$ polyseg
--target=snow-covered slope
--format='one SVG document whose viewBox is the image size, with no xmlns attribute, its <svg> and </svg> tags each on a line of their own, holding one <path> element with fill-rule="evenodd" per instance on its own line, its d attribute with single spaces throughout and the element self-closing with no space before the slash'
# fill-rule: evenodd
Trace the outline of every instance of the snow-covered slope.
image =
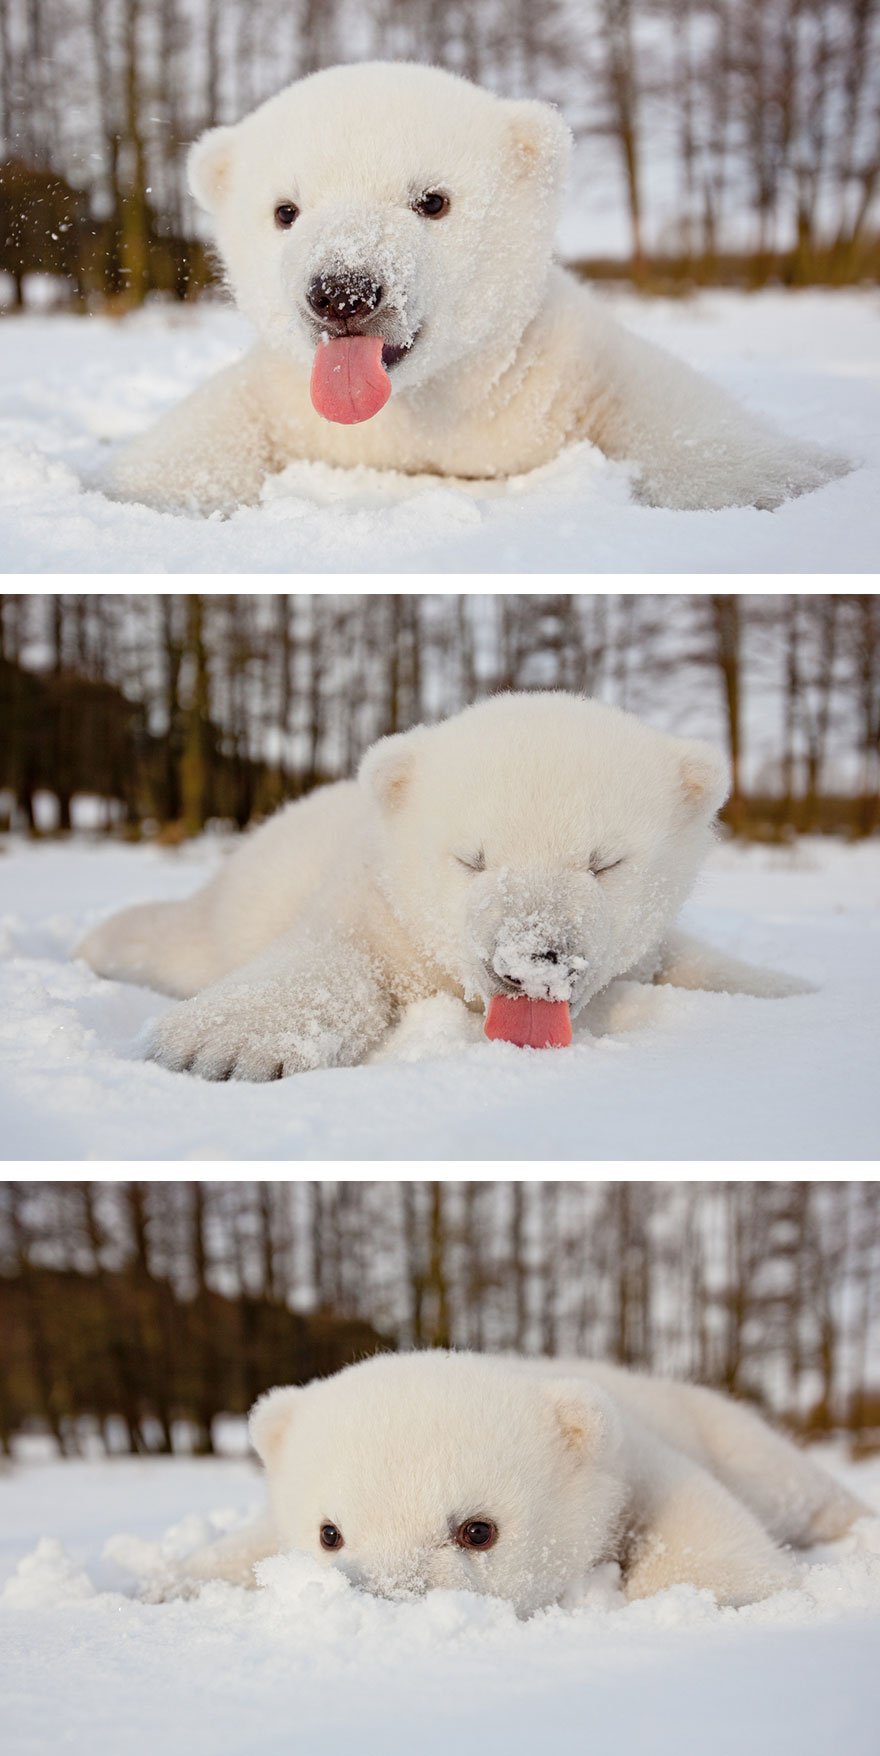
<svg viewBox="0 0 880 1756">
<path fill-rule="evenodd" d="M 75 841 L 31 845 L 13 839 L 0 857 L 0 1111 L 6 1158 L 487 1160 L 598 1159 L 875 1158 L 880 1140 L 876 1055 L 880 1034 L 880 840 L 853 846 L 813 839 L 788 850 L 725 844 L 716 849 L 684 918 L 688 926 L 739 956 L 792 971 L 818 984 L 818 993 L 778 1002 L 618 983 L 608 992 L 603 1034 L 562 1051 L 526 1051 L 483 1039 L 480 1021 L 450 998 L 412 1007 L 376 1065 L 308 1073 L 269 1086 L 213 1085 L 141 1062 L 140 1032 L 173 1003 L 147 991 L 101 980 L 67 955 L 88 923 L 129 902 L 183 896 L 202 882 L 223 854 L 216 838 L 206 837 L 180 851 Z"/>
<path fill-rule="evenodd" d="M 876 417 L 880 366 L 880 294 L 861 291 L 702 295 L 692 300 L 639 300 L 629 294 L 611 295 L 622 319 L 701 369 L 782 428 L 845 454 L 859 466 L 852 475 L 771 514 L 749 509 L 687 514 L 632 505 L 627 471 L 588 445 L 575 446 L 547 468 L 503 485 L 460 483 L 298 464 L 267 484 L 261 507 L 240 509 L 231 519 L 200 520 L 115 504 L 94 489 L 110 445 L 132 435 L 248 345 L 247 325 L 223 306 L 149 309 L 126 320 L 61 316 L 0 317 L 0 563 L 7 571 L 260 572 L 384 570 L 438 572 L 649 571 L 873 571 L 880 548 L 880 428 Z"/>
<path fill-rule="evenodd" d="M 0 1481 L 0 1683 L 6 1756 L 119 1756 L 414 1756 L 534 1756 L 534 1752 L 593 1751 L 623 1756 L 829 1756 L 875 1756 L 878 1718 L 877 1645 L 880 1628 L 880 1522 L 866 1518 L 843 1543 L 813 1554 L 803 1567 L 802 1586 L 738 1611 L 719 1610 L 709 1595 L 684 1586 L 628 1606 L 606 1572 L 573 1610 L 551 1610 L 521 1623 L 501 1601 L 441 1591 L 415 1602 L 389 1602 L 365 1596 L 306 1558 L 284 1555 L 265 1564 L 257 1593 L 215 1583 L 193 1601 L 149 1605 L 130 1596 L 161 1554 L 182 1554 L 262 1500 L 260 1481 L 247 1462 L 181 1459 L 15 1464 Z M 847 1465 L 832 1452 L 825 1459 L 870 1506 L 880 1509 L 880 1464 Z"/>
</svg>

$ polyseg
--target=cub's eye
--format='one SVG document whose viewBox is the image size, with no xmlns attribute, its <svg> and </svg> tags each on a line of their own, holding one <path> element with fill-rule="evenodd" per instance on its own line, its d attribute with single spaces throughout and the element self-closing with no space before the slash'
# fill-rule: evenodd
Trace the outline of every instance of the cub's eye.
<svg viewBox="0 0 880 1756">
<path fill-rule="evenodd" d="M 413 211 L 424 217 L 435 219 L 445 216 L 450 208 L 450 198 L 441 192 L 427 191 L 420 196 L 412 203 Z"/>
<path fill-rule="evenodd" d="M 598 876 L 612 871 L 623 864 L 623 857 L 618 860 L 604 864 L 597 863 L 596 861 L 591 861 L 589 869 L 594 876 Z"/>
<path fill-rule="evenodd" d="M 474 855 L 466 857 L 457 855 L 454 856 L 456 862 L 469 872 L 475 873 L 484 872 L 486 863 L 483 849 Z"/>
<path fill-rule="evenodd" d="M 499 1530 L 491 1520 L 475 1519 L 466 1521 L 457 1529 L 454 1539 L 457 1545 L 465 1549 L 484 1550 L 491 1548 L 497 1540 Z"/>
<path fill-rule="evenodd" d="M 329 1551 L 340 1550 L 344 1545 L 344 1540 L 341 1532 L 334 1524 L 326 1523 L 320 1527 L 320 1541 L 322 1548 Z"/>
<path fill-rule="evenodd" d="M 294 203 L 284 202 L 279 204 L 275 207 L 274 214 L 275 224 L 280 229 L 288 229 L 292 227 L 299 215 L 299 209 Z"/>
</svg>

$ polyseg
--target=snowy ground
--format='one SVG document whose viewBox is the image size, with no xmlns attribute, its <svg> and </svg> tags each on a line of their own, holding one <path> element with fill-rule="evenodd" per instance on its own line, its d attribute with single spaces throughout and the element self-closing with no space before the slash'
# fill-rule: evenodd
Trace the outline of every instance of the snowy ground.
<svg viewBox="0 0 880 1756">
<path fill-rule="evenodd" d="M 640 1756 L 766 1756 L 876 1755 L 880 1696 L 877 1656 L 880 1633 L 880 1523 L 868 1518 L 843 1542 L 809 1557 L 800 1587 L 743 1610 L 719 1610 L 709 1595 L 681 1586 L 638 1604 L 625 1605 L 610 1580 L 601 1580 L 577 1610 L 545 1612 L 523 1624 L 501 1601 L 442 1591 L 414 1603 L 373 1600 L 304 1558 L 282 1556 L 266 1564 L 258 1592 L 215 1584 L 194 1601 L 149 1605 L 131 1596 L 162 1555 L 181 1555 L 262 1502 L 260 1478 L 246 1461 L 170 1459 L 17 1463 L 0 1480 L 0 1687 L 4 1699 L 3 1740 L 8 1756 L 119 1756 L 342 1756 L 533 1756 L 537 1749 Z M 829 1451 L 823 1458 L 871 1506 L 880 1510 L 880 1459 L 854 1467 Z"/>
<path fill-rule="evenodd" d="M 452 999 L 423 1002 L 408 1013 L 378 1065 L 303 1074 L 271 1085 L 209 1084 L 141 1061 L 141 1031 L 173 1003 L 142 989 L 100 980 L 67 954 L 86 926 L 122 904 L 189 894 L 223 858 L 223 840 L 208 837 L 177 852 L 76 840 L 66 843 L 7 841 L 0 857 L 0 1110 L 5 1158 L 462 1160 L 627 1159 L 873 1159 L 880 1143 L 877 1055 L 880 1024 L 880 841 L 851 846 L 815 839 L 788 850 L 722 845 L 715 850 L 684 917 L 686 924 L 734 954 L 792 971 L 816 983 L 820 992 L 779 1002 L 617 983 L 609 991 L 602 1036 L 583 1039 L 565 1051 L 526 1051 L 483 1039 L 480 1021 Z"/>
<path fill-rule="evenodd" d="M 720 291 L 689 300 L 638 300 L 630 293 L 610 294 L 625 321 L 698 367 L 793 434 L 841 451 L 859 466 L 850 476 L 770 514 L 744 508 L 712 513 L 676 513 L 632 505 L 626 468 L 608 462 L 590 445 L 575 446 L 551 466 L 503 486 L 476 486 L 311 465 L 295 465 L 266 486 L 264 503 L 224 519 L 201 520 L 115 504 L 86 484 L 98 479 L 110 445 L 143 429 L 162 411 L 243 350 L 249 336 L 245 322 L 223 307 L 151 309 L 125 320 L 48 315 L 0 318 L 0 564 L 9 572 L 295 572 L 300 571 L 545 572 L 830 572 L 875 570 L 880 549 L 880 291 L 739 294 Z"/>
</svg>

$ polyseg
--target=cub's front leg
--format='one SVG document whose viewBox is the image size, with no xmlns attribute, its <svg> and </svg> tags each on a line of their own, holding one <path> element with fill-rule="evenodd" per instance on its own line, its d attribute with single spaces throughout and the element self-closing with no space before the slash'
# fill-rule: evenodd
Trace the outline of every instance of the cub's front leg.
<svg viewBox="0 0 880 1756">
<path fill-rule="evenodd" d="M 660 348 L 621 327 L 597 300 L 589 300 L 588 346 L 592 370 L 591 408 L 585 431 L 609 456 L 639 465 L 635 497 L 650 506 L 686 510 L 707 510 L 748 506 L 771 511 L 786 500 L 814 490 L 844 474 L 851 467 L 847 461 L 777 430 L 739 405 L 721 389 Z"/>
<path fill-rule="evenodd" d="M 310 1069 L 359 1064 L 387 1031 L 396 1011 L 377 962 L 355 942 L 321 931 L 307 937 L 299 930 L 278 940 L 254 961 L 173 1009 L 160 1023 L 149 1050 L 150 1058 L 172 1071 L 190 1072 L 209 1080 L 269 1081 Z"/>
<path fill-rule="evenodd" d="M 695 990 L 747 995 L 760 998 L 780 998 L 816 992 L 813 985 L 801 978 L 775 969 L 761 968 L 730 956 L 685 933 L 676 931 L 669 935 L 663 949 L 660 965 L 653 978 L 655 983 Z"/>
<path fill-rule="evenodd" d="M 162 1565 L 145 1580 L 138 1593 L 141 1600 L 155 1603 L 196 1596 L 204 1584 L 217 1581 L 252 1589 L 257 1585 L 254 1569 L 258 1562 L 278 1553 L 279 1545 L 272 1520 L 266 1515 L 254 1523 L 237 1532 L 222 1537 L 179 1561 L 170 1561 Z"/>
<path fill-rule="evenodd" d="M 238 505 L 255 503 L 273 462 L 256 360 L 249 356 L 216 374 L 160 418 L 151 429 L 119 450 L 111 463 L 105 489 L 112 498 L 144 504 L 165 511 L 183 511 L 195 513 L 232 512 Z"/>
</svg>

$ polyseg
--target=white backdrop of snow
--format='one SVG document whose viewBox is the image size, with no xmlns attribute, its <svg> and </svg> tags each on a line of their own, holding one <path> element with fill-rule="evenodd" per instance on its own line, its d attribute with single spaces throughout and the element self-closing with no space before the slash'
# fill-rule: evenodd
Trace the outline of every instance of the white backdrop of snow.
<svg viewBox="0 0 880 1756">
<path fill-rule="evenodd" d="M 164 1557 L 183 1555 L 218 1530 L 231 1528 L 262 1503 L 261 1483 L 247 1461 L 173 1459 L 47 1462 L 8 1465 L 0 1484 L 0 1682 L 4 1703 L 4 1749 L 12 1756 L 68 1750 L 79 1756 L 153 1756 L 157 1748 L 185 1756 L 413 1756 L 532 1756 L 536 1748 L 614 1751 L 620 1756 L 773 1755 L 823 1756 L 836 1747 L 851 1756 L 874 1756 L 879 1700 L 876 1657 L 880 1620 L 880 1520 L 865 1518 L 845 1541 L 809 1556 L 800 1587 L 741 1610 L 719 1610 L 709 1594 L 680 1586 L 637 1604 L 624 1604 L 610 1569 L 599 1574 L 575 1609 L 546 1611 L 524 1623 L 502 1601 L 439 1590 L 414 1603 L 370 1598 L 305 1556 L 281 1556 L 263 1565 L 257 1592 L 215 1583 L 194 1600 L 150 1605 L 132 1596 Z M 829 1447 L 822 1460 L 880 1511 L 880 1460 L 853 1467 Z"/>
<path fill-rule="evenodd" d="M 746 508 L 686 514 L 632 504 L 628 471 L 587 444 L 575 445 L 549 466 L 504 484 L 447 482 L 367 470 L 341 471 L 317 464 L 295 464 L 266 484 L 262 505 L 203 520 L 112 502 L 95 488 L 111 446 L 135 434 L 248 345 L 247 323 L 222 305 L 151 307 L 130 318 L 4 315 L 0 322 L 0 553 L 7 571 L 115 572 L 567 571 L 866 571 L 875 569 L 880 539 L 880 428 L 876 417 L 880 368 L 880 296 L 875 289 L 829 292 L 707 293 L 691 300 L 640 300 L 628 292 L 609 293 L 622 320 L 685 359 L 792 434 L 840 451 L 859 466 L 846 478 L 769 514 Z"/>
<path fill-rule="evenodd" d="M 423 1002 L 409 1010 L 376 1065 L 311 1072 L 270 1085 L 210 1084 L 142 1062 L 143 1032 L 174 1003 L 143 989 L 101 980 L 68 956 L 86 926 L 125 903 L 183 897 L 204 881 L 223 856 L 223 841 L 209 835 L 179 851 L 87 841 L 30 844 L 10 837 L 0 858 L 0 1110 L 6 1159 L 427 1160 L 875 1158 L 878 1145 L 877 1044 L 880 1039 L 880 839 L 854 845 L 809 838 L 790 849 L 723 844 L 714 851 L 682 923 L 733 954 L 793 972 L 817 984 L 820 992 L 779 1002 L 617 983 L 608 990 L 603 1035 L 561 1051 L 530 1052 L 483 1039 L 481 1021 L 449 997 Z"/>
</svg>

